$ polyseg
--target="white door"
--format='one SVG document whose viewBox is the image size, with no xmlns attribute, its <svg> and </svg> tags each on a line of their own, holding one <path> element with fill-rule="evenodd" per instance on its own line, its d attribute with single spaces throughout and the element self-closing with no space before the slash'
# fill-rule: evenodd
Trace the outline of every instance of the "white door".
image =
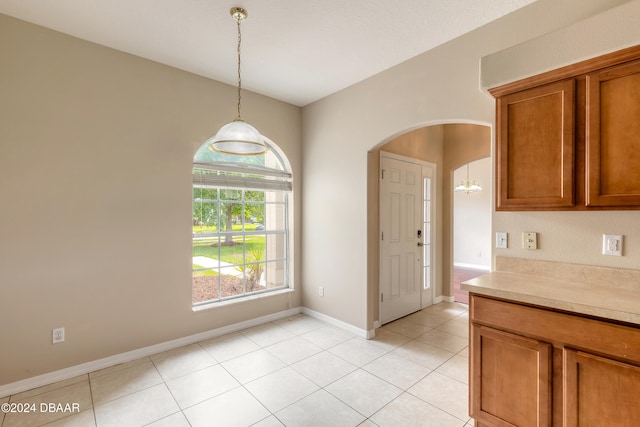
<svg viewBox="0 0 640 427">
<path fill-rule="evenodd" d="M 383 156 L 380 160 L 380 223 L 381 227 L 380 262 L 380 320 L 382 324 L 389 322 L 421 309 L 422 279 L 422 272 L 424 265 L 422 261 L 423 251 L 422 241 L 424 220 L 422 213 L 423 195 L 422 188 L 423 178 L 421 165 Z"/>
</svg>

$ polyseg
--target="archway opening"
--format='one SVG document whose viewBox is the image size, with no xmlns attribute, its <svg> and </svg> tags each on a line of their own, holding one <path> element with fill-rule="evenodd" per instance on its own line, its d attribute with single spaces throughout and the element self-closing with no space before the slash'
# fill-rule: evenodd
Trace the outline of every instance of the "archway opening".
<svg viewBox="0 0 640 427">
<path fill-rule="evenodd" d="M 453 198 L 453 294 L 455 301 L 468 304 L 468 293 L 460 288 L 460 282 L 485 274 L 491 268 L 491 180 L 492 164 L 490 156 L 482 159 L 472 161 L 454 170 L 453 185 L 457 187 L 468 180 L 480 187 L 480 191 L 454 191 Z"/>
<path fill-rule="evenodd" d="M 368 238 L 368 323 L 376 327 L 380 325 L 380 257 L 380 196 L 380 151 L 383 151 L 435 164 L 437 184 L 435 202 L 435 215 L 439 225 L 434 237 L 434 303 L 454 300 L 453 283 L 453 192 L 454 185 L 453 171 L 468 162 L 491 156 L 491 127 L 485 124 L 467 123 L 445 123 L 428 125 L 408 131 L 382 142 L 368 153 L 368 216 L 367 220 Z M 492 192 L 493 185 L 487 181 L 487 191 Z"/>
</svg>

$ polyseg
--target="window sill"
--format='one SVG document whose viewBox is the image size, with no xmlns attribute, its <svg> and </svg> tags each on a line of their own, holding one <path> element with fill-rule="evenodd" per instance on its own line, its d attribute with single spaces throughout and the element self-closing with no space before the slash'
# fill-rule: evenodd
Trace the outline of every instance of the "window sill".
<svg viewBox="0 0 640 427">
<path fill-rule="evenodd" d="M 220 307 L 232 305 L 249 301 L 252 301 L 270 297 L 275 296 L 281 295 L 289 293 L 294 292 L 294 289 L 290 288 L 280 290 L 267 292 L 241 297 L 230 299 L 228 300 L 212 302 L 200 305 L 192 308 L 192 312 L 198 312 L 213 309 Z"/>
</svg>

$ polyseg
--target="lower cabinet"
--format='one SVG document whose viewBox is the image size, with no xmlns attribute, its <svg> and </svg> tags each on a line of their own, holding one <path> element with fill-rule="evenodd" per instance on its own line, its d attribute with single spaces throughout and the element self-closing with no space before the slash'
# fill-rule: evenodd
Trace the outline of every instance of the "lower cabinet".
<svg viewBox="0 0 640 427">
<path fill-rule="evenodd" d="M 472 369 L 475 375 L 471 392 L 473 399 L 471 407 L 475 418 L 487 421 L 488 425 L 529 427 L 550 425 L 552 371 L 551 366 L 551 345 L 546 343 L 490 328 L 474 325 L 472 334 L 474 354 Z"/>
<path fill-rule="evenodd" d="M 585 426 L 637 426 L 640 419 L 640 368 L 635 366 L 575 350 L 565 349 L 564 354 L 564 426 L 570 427 Z"/>
<path fill-rule="evenodd" d="M 477 427 L 582 426 L 636 426 L 640 419 L 640 327 L 618 324 L 471 294 L 470 303 L 470 415 L 474 418 Z"/>
</svg>

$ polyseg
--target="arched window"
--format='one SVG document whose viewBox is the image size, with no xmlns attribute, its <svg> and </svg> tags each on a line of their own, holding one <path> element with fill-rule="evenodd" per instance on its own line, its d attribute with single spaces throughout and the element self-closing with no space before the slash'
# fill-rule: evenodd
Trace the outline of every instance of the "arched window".
<svg viewBox="0 0 640 427">
<path fill-rule="evenodd" d="M 193 238 L 192 251 L 193 263 L 192 302 L 194 307 L 216 302 L 289 288 L 289 208 L 292 185 L 291 169 L 286 158 L 275 145 L 267 141 L 269 149 L 265 154 L 254 156 L 236 156 L 223 154 L 210 150 L 205 143 L 194 155 L 193 176 Z"/>
</svg>

